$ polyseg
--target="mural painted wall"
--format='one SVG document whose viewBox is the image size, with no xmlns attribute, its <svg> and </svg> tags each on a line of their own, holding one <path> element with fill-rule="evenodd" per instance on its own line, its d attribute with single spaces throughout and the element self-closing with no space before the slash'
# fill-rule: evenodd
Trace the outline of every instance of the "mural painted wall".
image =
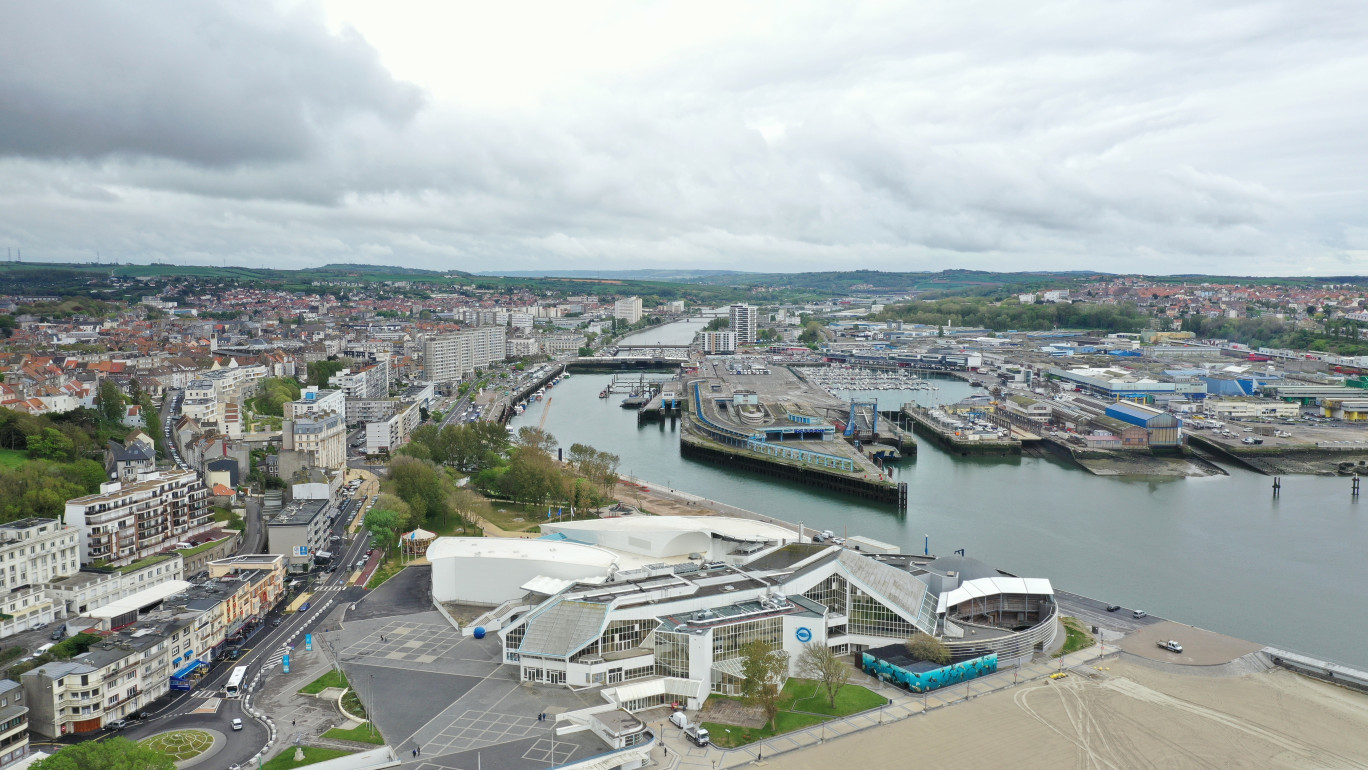
<svg viewBox="0 0 1368 770">
<path fill-rule="evenodd" d="M 968 660 L 920 673 L 911 672 L 893 664 L 876 658 L 868 653 L 862 653 L 862 667 L 867 674 L 903 687 L 912 692 L 925 692 L 951 685 L 968 681 L 995 672 L 998 666 L 998 657 L 996 653 Z"/>
</svg>

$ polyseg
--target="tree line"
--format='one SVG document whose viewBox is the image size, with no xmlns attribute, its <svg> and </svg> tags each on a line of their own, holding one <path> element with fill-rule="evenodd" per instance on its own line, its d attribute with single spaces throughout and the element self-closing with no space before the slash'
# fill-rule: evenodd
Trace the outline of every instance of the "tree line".
<svg viewBox="0 0 1368 770">
<path fill-rule="evenodd" d="M 887 307 L 874 318 L 883 321 L 893 320 L 932 326 L 946 325 L 985 328 L 996 331 L 1041 331 L 1059 328 L 1087 329 L 1109 332 L 1136 332 L 1149 325 L 1149 317 L 1137 309 L 1133 303 L 1107 304 L 1085 303 L 1023 304 L 1013 299 L 995 303 L 987 299 L 971 297 L 912 302 Z"/>
</svg>

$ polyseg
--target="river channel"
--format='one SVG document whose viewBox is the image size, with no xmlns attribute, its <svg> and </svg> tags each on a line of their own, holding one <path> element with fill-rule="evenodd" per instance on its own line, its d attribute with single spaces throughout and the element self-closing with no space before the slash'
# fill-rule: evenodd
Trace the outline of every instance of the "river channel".
<svg viewBox="0 0 1368 770">
<path fill-rule="evenodd" d="M 776 517 L 842 533 L 861 534 L 919 553 L 928 535 L 931 553 L 947 554 L 958 549 L 1014 574 L 1049 578 L 1057 587 L 1250 640 L 1368 668 L 1368 603 L 1362 595 L 1368 584 L 1368 501 L 1353 501 L 1348 478 L 1284 477 L 1280 498 L 1272 497 L 1270 478 L 1229 466 L 1227 477 L 1164 479 L 1097 477 L 1054 458 L 955 458 L 922 440 L 917 457 L 900 462 L 894 473 L 911 488 L 907 510 L 871 504 L 750 473 L 680 458 L 677 421 L 637 426 L 635 412 L 619 407 L 622 396 L 597 398 L 610 374 L 575 374 L 547 393 L 551 399 L 531 404 L 512 426 L 537 425 L 549 407 L 545 426 L 563 446 L 582 442 L 619 455 L 621 472 Z M 951 402 L 972 391 L 966 383 L 937 379 L 938 391 L 874 392 L 881 404 Z M 687 343 L 702 324 L 696 322 L 649 329 L 632 342 Z"/>
</svg>

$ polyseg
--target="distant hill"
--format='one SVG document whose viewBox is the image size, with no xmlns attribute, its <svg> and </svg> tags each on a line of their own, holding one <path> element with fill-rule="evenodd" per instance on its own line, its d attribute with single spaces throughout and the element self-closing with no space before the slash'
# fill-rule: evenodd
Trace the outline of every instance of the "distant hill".
<svg viewBox="0 0 1368 770">
<path fill-rule="evenodd" d="M 740 271 L 723 270 L 661 269 L 617 270 L 550 270 L 488 271 L 482 271 L 475 274 L 480 276 L 530 278 L 592 278 L 603 279 L 693 283 L 702 281 L 701 279 L 718 276 L 746 275 Z"/>
</svg>

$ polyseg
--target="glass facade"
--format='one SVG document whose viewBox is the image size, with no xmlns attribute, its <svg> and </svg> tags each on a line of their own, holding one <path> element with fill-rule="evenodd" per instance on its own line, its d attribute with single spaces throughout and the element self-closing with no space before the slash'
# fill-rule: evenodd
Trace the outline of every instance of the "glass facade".
<svg viewBox="0 0 1368 770">
<path fill-rule="evenodd" d="M 742 647 L 753 641 L 762 641 L 773 650 L 782 647 L 783 619 L 778 617 L 750 621 L 742 622 L 714 628 L 712 632 L 713 659 L 714 663 L 741 657 Z"/>
<path fill-rule="evenodd" d="M 850 586 L 849 595 L 848 629 L 849 633 L 906 639 L 918 632 L 916 628 L 874 597 L 867 594 L 856 586 Z"/>
<path fill-rule="evenodd" d="M 690 669 L 689 664 L 689 635 L 685 633 L 665 632 L 661 631 L 656 633 L 655 637 L 656 641 L 655 653 L 656 669 L 659 675 L 672 677 L 689 678 Z"/>
<path fill-rule="evenodd" d="M 654 619 L 644 620 L 619 620 L 610 622 L 604 632 L 596 642 L 588 646 L 574 656 L 574 660 L 597 657 L 611 653 L 628 651 L 640 647 L 645 639 L 660 623 Z"/>
<path fill-rule="evenodd" d="M 824 606 L 833 614 L 846 614 L 847 608 L 847 588 L 848 584 L 845 578 L 838 574 L 833 574 L 824 581 L 803 594 L 803 596 Z"/>
<path fill-rule="evenodd" d="M 509 631 L 505 639 L 505 659 L 510 662 L 515 662 L 519 660 L 519 654 L 518 652 L 527 629 L 527 625 L 524 623 Z"/>
</svg>

